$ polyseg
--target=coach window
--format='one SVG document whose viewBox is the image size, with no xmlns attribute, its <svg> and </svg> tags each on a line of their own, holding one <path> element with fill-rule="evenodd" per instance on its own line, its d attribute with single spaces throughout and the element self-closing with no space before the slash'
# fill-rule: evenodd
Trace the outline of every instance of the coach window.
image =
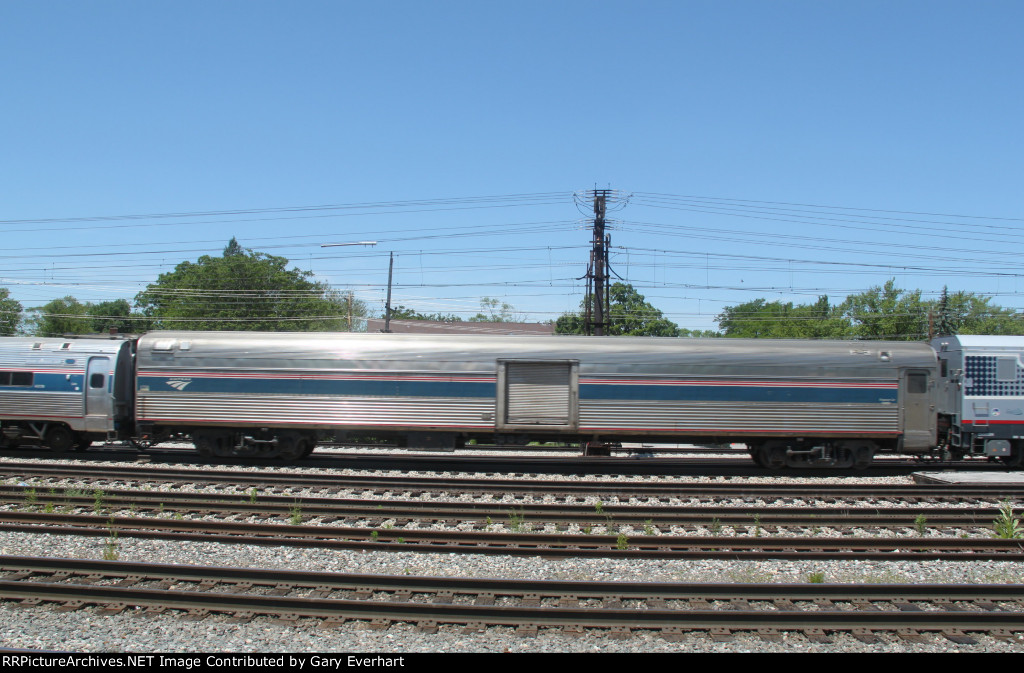
<svg viewBox="0 0 1024 673">
<path fill-rule="evenodd" d="M 102 373 L 93 373 L 90 378 L 90 388 L 97 389 L 101 389 L 105 387 L 105 375 Z"/>
<path fill-rule="evenodd" d="M 0 385 L 9 386 L 33 386 L 33 372 L 2 372 L 0 375 Z"/>
<path fill-rule="evenodd" d="M 907 375 L 907 392 L 910 394 L 922 394 L 927 392 L 927 375 L 922 373 L 912 373 Z"/>
</svg>

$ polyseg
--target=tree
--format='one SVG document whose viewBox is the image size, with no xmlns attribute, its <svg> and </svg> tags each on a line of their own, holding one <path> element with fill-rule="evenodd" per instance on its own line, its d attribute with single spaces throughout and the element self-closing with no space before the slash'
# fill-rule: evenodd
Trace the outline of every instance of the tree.
<svg viewBox="0 0 1024 673">
<path fill-rule="evenodd" d="M 851 328 L 850 320 L 842 315 L 840 307 L 832 306 L 827 296 L 821 295 L 815 303 L 795 306 L 791 302 L 783 303 L 779 301 L 768 302 L 764 299 L 758 299 L 732 307 L 726 307 L 716 319 L 725 336 L 747 338 L 843 338 L 849 335 Z"/>
<path fill-rule="evenodd" d="M 1010 309 L 991 304 L 991 299 L 968 292 L 961 291 L 951 294 L 944 290 L 944 296 L 936 309 L 939 315 L 937 335 L 962 334 L 1016 335 L 1024 334 L 1024 317 Z"/>
<path fill-rule="evenodd" d="M 325 283 L 311 280 L 312 272 L 287 267 L 289 259 L 242 248 L 233 237 L 220 257 L 202 256 L 195 262 L 182 262 L 171 272 L 159 275 L 158 280 L 136 296 L 136 303 L 146 316 L 153 318 L 163 329 L 172 327 L 199 330 L 323 331 L 348 329 L 348 315 L 365 316 L 365 305 L 332 289 Z"/>
<path fill-rule="evenodd" d="M 679 329 L 676 324 L 664 318 L 663 313 L 647 302 L 643 295 L 639 294 L 632 285 L 618 282 L 612 285 L 609 290 L 610 313 L 608 319 L 607 335 L 656 336 L 677 336 Z M 586 304 L 584 299 L 579 313 L 566 313 L 559 317 L 554 325 L 557 334 L 586 334 L 585 316 Z"/>
<path fill-rule="evenodd" d="M 42 306 L 31 309 L 33 314 L 26 322 L 29 330 L 33 335 L 51 337 L 60 336 L 66 334 L 87 334 L 92 332 L 92 323 L 88 316 L 87 306 L 78 301 L 75 297 L 69 295 L 59 299 L 55 299 Z"/>
<path fill-rule="evenodd" d="M 443 314 L 439 313 L 429 314 L 423 314 L 401 305 L 392 308 L 391 315 L 391 320 L 422 320 L 442 322 L 461 322 L 462 318 L 453 314 Z"/>
<path fill-rule="evenodd" d="M 95 303 L 86 303 L 86 311 L 91 319 L 91 333 L 108 333 L 114 327 L 120 334 L 138 334 L 151 329 L 151 321 L 137 313 L 133 313 L 131 304 L 124 298 L 110 301 Z"/>
<path fill-rule="evenodd" d="M 843 313 L 853 322 L 853 337 L 863 339 L 914 340 L 926 339 L 928 335 L 928 313 L 930 306 L 921 300 L 921 290 L 910 292 L 896 287 L 894 278 L 889 280 L 882 286 L 875 286 L 860 294 L 850 295 L 842 305 Z"/>
<path fill-rule="evenodd" d="M 33 315 L 26 320 L 26 326 L 32 334 L 42 336 L 58 336 L 68 334 L 91 334 L 108 333 L 111 328 L 116 328 L 118 332 L 124 334 L 145 332 L 149 327 L 148 322 L 144 317 L 132 312 L 131 304 L 125 299 L 96 303 L 83 303 L 72 296 L 66 296 L 32 309 Z"/>
<path fill-rule="evenodd" d="M 469 322 L 523 322 L 526 317 L 522 314 L 517 312 L 514 306 L 500 301 L 499 299 L 487 297 L 482 297 L 480 303 L 482 312 L 468 319 Z"/>
<path fill-rule="evenodd" d="M 923 301 L 921 290 L 907 291 L 897 287 L 893 278 L 881 286 L 875 286 L 862 293 L 850 295 L 838 306 L 829 304 L 827 296 L 820 297 L 814 304 L 798 305 L 760 299 L 724 309 L 716 319 L 726 336 L 750 337 L 913 340 L 928 339 L 930 321 L 935 334 L 1024 334 L 1024 316 L 991 303 L 990 299 L 968 292 L 949 293 L 945 287 L 939 301 Z"/>
<path fill-rule="evenodd" d="M 23 309 L 22 305 L 17 301 L 10 298 L 9 290 L 5 288 L 0 288 L 0 336 L 12 336 L 17 332 L 21 320 Z"/>
</svg>

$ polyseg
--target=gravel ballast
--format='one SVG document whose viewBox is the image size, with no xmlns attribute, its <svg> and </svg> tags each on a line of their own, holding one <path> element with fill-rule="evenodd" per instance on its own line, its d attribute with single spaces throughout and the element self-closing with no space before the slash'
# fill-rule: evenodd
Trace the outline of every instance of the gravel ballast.
<svg viewBox="0 0 1024 673">
<path fill-rule="evenodd" d="M 321 628 L 319 620 L 300 620 L 294 625 L 280 624 L 269 618 L 257 618 L 247 623 L 230 623 L 227 616 L 212 616 L 192 622 L 173 612 L 144 616 L 131 610 L 116 615 L 100 615 L 95 607 L 60 613 L 45 605 L 28 607 L 4 601 L 0 605 L 0 646 L 7 648 L 93 652 L 210 652 L 631 652 L 1024 652 L 1024 637 L 1005 639 L 977 635 L 975 645 L 957 644 L 937 634 L 925 634 L 925 643 L 905 641 L 893 633 L 879 632 L 880 643 L 865 644 L 844 633 L 830 634 L 831 643 L 814 642 L 802 633 L 784 633 L 780 643 L 740 632 L 730 642 L 714 642 L 708 633 L 692 632 L 677 642 L 665 640 L 656 632 L 640 631 L 623 640 L 612 639 L 607 631 L 587 630 L 582 637 L 542 628 L 537 636 L 523 637 L 507 626 L 468 633 L 460 626 L 442 626 L 435 634 L 421 632 L 413 624 L 395 624 L 377 631 L 358 621 L 335 628 Z M 719 560 L 555 559 L 465 554 L 331 550 L 124 538 L 117 540 L 118 557 L 124 561 L 372 574 L 603 581 L 778 583 L 808 583 L 811 573 L 823 573 L 825 582 L 854 583 L 1020 583 L 1021 566 L 1010 562 L 767 561 L 743 562 Z M 100 559 L 106 547 L 105 538 L 0 532 L 0 553 L 7 555 Z M 879 483 L 911 483 L 908 477 L 888 477 Z"/>
</svg>

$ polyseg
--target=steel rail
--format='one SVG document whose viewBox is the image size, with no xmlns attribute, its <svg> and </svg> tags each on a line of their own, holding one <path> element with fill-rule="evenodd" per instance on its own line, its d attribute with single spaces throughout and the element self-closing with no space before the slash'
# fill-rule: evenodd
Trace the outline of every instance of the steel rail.
<svg viewBox="0 0 1024 673">
<path fill-rule="evenodd" d="M 868 593 L 855 585 L 690 585 L 473 580 L 353 576 L 275 571 L 273 581 L 263 572 L 141 564 L 73 565 L 65 559 L 58 570 L 49 570 L 52 559 L 14 559 L 0 556 L 0 566 L 15 573 L 16 579 L 0 579 L 0 598 L 60 602 L 67 608 L 113 604 L 116 611 L 132 606 L 208 612 L 225 612 L 249 618 L 259 614 L 322 618 L 336 623 L 348 619 L 414 622 L 429 628 L 441 623 L 486 626 L 510 626 L 694 630 L 737 629 L 857 630 L 865 632 L 911 628 L 936 631 L 1024 631 L 1020 586 L 871 586 Z M 935 602 L 981 601 L 974 609 L 899 609 L 900 600 Z M 191 591 L 133 586 L 148 578 L 184 582 L 183 576 L 201 585 Z M 255 595 L 247 592 L 255 584 L 285 586 L 274 595 Z M 300 586 L 312 584 L 317 597 L 287 595 Z M 59 581 L 30 580 L 43 570 L 58 573 Z M 859 601 L 859 609 L 843 610 L 831 604 L 835 601 Z M 434 594 L 433 602 L 409 601 L 412 592 Z M 621 606 L 624 598 L 645 599 L 644 604 L 632 608 Z M 329 597 L 330 592 L 362 591 L 361 597 Z M 730 609 L 713 609 L 708 600 L 730 600 Z M 772 609 L 758 609 L 749 605 L 748 601 L 772 601 Z M 801 610 L 792 601 L 815 601 L 815 610 Z M 580 606 L 579 600 L 590 597 L 601 600 L 601 606 Z M 114 585 L 95 584 L 104 577 L 120 577 L 122 581 Z M 373 597 L 375 591 L 397 592 L 388 601 Z M 496 596 L 513 596 L 517 604 L 496 604 Z M 455 602 L 456 593 L 476 596 L 475 602 Z M 871 601 L 893 602 L 895 609 L 878 609 Z M 543 598 L 559 599 L 556 605 L 544 604 Z M 677 607 L 668 607 L 667 600 L 677 601 Z"/>
<path fill-rule="evenodd" d="M 0 475 L 25 479 L 132 480 L 151 482 L 227 485 L 234 487 L 360 489 L 381 493 L 405 490 L 418 493 L 429 491 L 454 491 L 472 493 L 587 495 L 614 497 L 698 497 L 879 498 L 898 498 L 909 501 L 917 500 L 974 497 L 987 498 L 1024 497 L 1024 485 L 1005 484 L 962 486 L 931 485 L 845 484 L 815 485 L 809 487 L 805 484 L 693 483 L 638 481 L 606 481 L 570 482 L 521 478 L 414 477 L 379 475 L 346 475 L 285 471 L 258 473 L 236 470 L 182 469 L 81 465 L 75 466 L 9 462 L 0 464 Z"/>
<path fill-rule="evenodd" d="M 630 457 L 608 456 L 567 457 L 510 455 L 506 456 L 395 454 L 316 454 L 292 464 L 275 459 L 238 458 L 224 459 L 205 459 L 192 451 L 178 454 L 163 454 L 156 452 L 133 454 L 131 459 L 150 461 L 165 459 L 169 462 L 226 466 L 295 467 L 326 469 L 349 469 L 440 472 L 445 471 L 480 472 L 500 472 L 586 475 L 739 476 L 762 476 L 769 475 L 834 477 L 848 475 L 852 472 L 825 468 L 768 470 L 757 466 L 749 457 L 700 458 L 656 457 L 641 454 Z M 905 475 L 922 469 L 928 463 L 880 461 L 860 473 L 875 476 Z M 120 455 L 110 457 L 96 452 L 64 454 L 46 454 L 41 452 L 36 454 L 16 453 L 19 458 L 38 457 L 42 459 L 61 458 L 81 461 L 94 460 L 124 460 Z M 1002 469 L 991 463 L 978 461 L 970 464 L 958 464 L 958 469 Z"/>
<path fill-rule="evenodd" d="M 899 537 L 895 538 L 724 536 L 625 536 L 610 532 L 602 534 L 580 534 L 464 531 L 265 524 L 177 519 L 89 516 L 1 512 L 0 530 L 22 533 L 103 536 L 182 540 L 222 543 L 387 551 L 561 557 L 615 557 L 660 559 L 703 558 L 762 560 L 767 559 L 826 559 L 843 558 L 867 560 L 985 560 L 1024 561 L 1024 544 L 1018 540 L 973 538 Z"/>
<path fill-rule="evenodd" d="M 769 505 L 735 506 L 658 506 L 630 504 L 573 505 L 569 504 L 436 501 L 386 499 L 320 498 L 260 495 L 255 503 L 253 497 L 242 494 L 162 493 L 122 489 L 98 491 L 96 495 L 41 494 L 29 487 L 0 485 L 0 504 L 34 507 L 56 507 L 95 508 L 99 497 L 103 508 L 110 510 L 129 509 L 214 514 L 288 516 L 298 510 L 305 519 L 312 517 L 353 518 L 384 520 L 392 518 L 431 521 L 476 521 L 482 526 L 486 518 L 514 516 L 529 520 L 533 524 L 596 524 L 608 522 L 668 526 L 688 526 L 707 525 L 714 519 L 721 525 L 735 525 L 839 527 L 863 526 L 893 528 L 914 528 L 917 517 L 925 516 L 928 526 L 988 526 L 999 513 L 998 506 L 959 508 L 929 507 L 841 507 Z"/>
</svg>

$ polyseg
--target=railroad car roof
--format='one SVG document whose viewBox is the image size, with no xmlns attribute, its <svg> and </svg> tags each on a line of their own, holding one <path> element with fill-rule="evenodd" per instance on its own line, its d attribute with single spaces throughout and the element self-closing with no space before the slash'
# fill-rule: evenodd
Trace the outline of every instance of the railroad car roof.
<svg viewBox="0 0 1024 673">
<path fill-rule="evenodd" d="M 1024 350 L 1024 336 L 1002 335 L 957 335 L 936 338 L 931 343 L 939 350 L 944 343 L 954 347 L 958 344 L 961 348 L 971 349 L 1018 350 Z"/>
<path fill-rule="evenodd" d="M 5 337 L 0 340 L 0 350 L 9 353 L 24 353 L 27 357 L 33 353 L 78 353 L 101 354 L 116 354 L 130 342 L 121 339 L 85 338 L 16 337 Z"/>
<path fill-rule="evenodd" d="M 780 360 L 874 363 L 907 366 L 929 366 L 935 363 L 935 353 L 928 344 L 911 342 L 779 340 L 765 339 L 624 337 L 382 334 L 378 333 L 197 332 L 157 331 L 140 338 L 138 350 L 142 357 L 167 352 L 200 356 L 279 358 L 329 357 L 343 359 L 409 360 L 429 357 L 447 358 L 462 355 L 474 358 L 575 359 L 614 361 L 627 356 L 644 356 L 645 360 L 661 357 L 739 362 Z"/>
</svg>

